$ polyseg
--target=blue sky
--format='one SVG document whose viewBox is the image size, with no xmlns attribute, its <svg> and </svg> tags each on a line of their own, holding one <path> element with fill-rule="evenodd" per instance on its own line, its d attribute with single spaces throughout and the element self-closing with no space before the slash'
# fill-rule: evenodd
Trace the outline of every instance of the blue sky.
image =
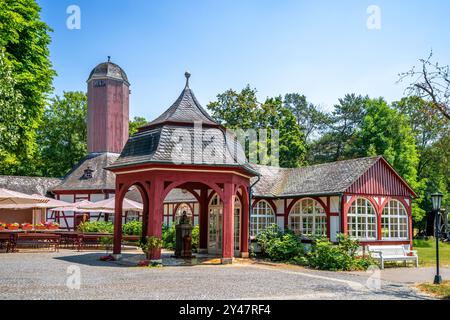
<svg viewBox="0 0 450 320">
<path fill-rule="evenodd" d="M 160 1 L 138 0 L 37 0 L 42 8 L 42 18 L 53 28 L 51 49 L 51 58 L 58 75 L 54 81 L 55 92 L 60 95 L 63 91 L 86 90 L 86 80 L 92 68 L 106 60 L 108 55 L 125 70 L 131 83 L 130 116 L 143 116 L 150 120 L 162 113 L 178 96 L 184 85 L 184 71 L 192 72 L 191 85 L 198 99 L 204 106 L 228 88 L 240 89 L 248 84 L 257 89 L 260 101 L 270 96 L 294 92 L 305 94 L 310 101 L 327 111 L 346 93 L 368 94 L 373 97 L 383 96 L 390 102 L 403 96 L 404 85 L 396 83 L 399 72 L 406 71 L 433 48 L 436 59 L 443 64 L 450 63 L 450 1 L 372 0 L 313 1 L 223 0 Z M 81 8 L 81 30 L 70 30 L 66 27 L 67 7 L 74 4 Z M 366 12 L 369 5 L 377 5 L 381 10 L 381 30 L 369 30 L 365 24 L 370 15 Z"/>
</svg>

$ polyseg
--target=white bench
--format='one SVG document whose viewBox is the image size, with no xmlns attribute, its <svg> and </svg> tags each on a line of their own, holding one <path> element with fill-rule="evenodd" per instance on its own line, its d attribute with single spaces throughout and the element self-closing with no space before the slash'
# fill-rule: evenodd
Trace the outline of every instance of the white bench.
<svg viewBox="0 0 450 320">
<path fill-rule="evenodd" d="M 416 267 L 418 267 L 418 260 L 417 251 L 413 250 L 407 250 L 404 246 L 400 245 L 382 245 L 378 246 L 368 246 L 368 251 L 371 257 L 379 260 L 381 265 L 381 269 L 384 269 L 384 261 L 405 261 L 405 266 L 408 261 L 415 261 Z"/>
</svg>

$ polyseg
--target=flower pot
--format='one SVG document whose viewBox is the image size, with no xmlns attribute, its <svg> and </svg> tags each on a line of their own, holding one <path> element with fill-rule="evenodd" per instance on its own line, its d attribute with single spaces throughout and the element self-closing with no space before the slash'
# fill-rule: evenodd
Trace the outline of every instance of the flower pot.
<svg viewBox="0 0 450 320">
<path fill-rule="evenodd" d="M 30 225 L 31 226 L 22 226 L 22 230 L 27 231 L 32 231 L 33 229 L 34 228 Z"/>
<path fill-rule="evenodd" d="M 35 226 L 35 229 L 38 230 L 46 230 L 46 227 L 44 226 Z"/>
<path fill-rule="evenodd" d="M 10 230 L 14 230 L 12 231 L 16 230 L 19 230 L 19 226 L 7 226 L 9 227 L 6 229 Z"/>
<path fill-rule="evenodd" d="M 5 229 L 5 227 L 4 226 L 0 226 L 0 231 L 6 230 Z"/>
<path fill-rule="evenodd" d="M 48 229 L 51 230 L 58 230 L 59 228 L 59 226 L 48 226 Z"/>
</svg>

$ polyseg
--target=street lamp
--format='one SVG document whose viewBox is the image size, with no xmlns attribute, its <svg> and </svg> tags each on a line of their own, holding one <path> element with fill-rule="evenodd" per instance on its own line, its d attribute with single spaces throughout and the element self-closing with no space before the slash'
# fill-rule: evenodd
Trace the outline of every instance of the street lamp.
<svg viewBox="0 0 450 320">
<path fill-rule="evenodd" d="M 440 284 L 442 283 L 442 279 L 439 273 L 439 233 L 440 211 L 443 195 L 440 193 L 435 193 L 431 195 L 432 205 L 432 207 L 434 212 L 435 220 L 435 227 L 436 249 L 436 274 L 434 280 L 434 284 Z"/>
</svg>

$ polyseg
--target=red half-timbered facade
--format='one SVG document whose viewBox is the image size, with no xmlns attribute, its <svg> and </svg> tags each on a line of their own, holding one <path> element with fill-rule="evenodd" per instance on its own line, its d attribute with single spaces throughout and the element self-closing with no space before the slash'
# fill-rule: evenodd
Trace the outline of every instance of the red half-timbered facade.
<svg viewBox="0 0 450 320">
<path fill-rule="evenodd" d="M 326 236 L 333 242 L 341 232 L 359 240 L 362 245 L 377 244 L 399 244 L 412 247 L 412 224 L 411 209 L 413 198 L 417 196 L 411 188 L 381 156 L 363 158 L 290 169 L 250 164 L 242 157 L 243 151 L 233 134 L 212 119 L 196 99 L 188 83 L 190 74 L 186 74 L 186 86 L 174 104 L 155 120 L 140 128 L 139 132 L 129 138 L 120 154 L 114 153 L 117 148 L 113 140 L 114 150 L 91 150 L 90 155 L 81 161 L 53 191 L 58 199 L 73 202 L 80 200 L 98 201 L 115 195 L 116 211 L 113 220 L 115 225 L 114 254 L 120 256 L 122 224 L 127 221 L 127 214 L 122 212 L 122 202 L 125 196 L 143 203 L 143 213 L 138 217 L 143 223 L 143 237 L 161 237 L 161 226 L 175 224 L 181 212 L 186 211 L 200 231 L 199 251 L 220 256 L 224 263 L 231 262 L 234 256 L 247 257 L 253 239 L 270 225 L 277 224 L 280 229 L 289 229 L 300 235 L 305 242 L 318 235 Z M 122 81 L 127 89 L 129 84 L 125 74 L 114 66 L 115 74 L 112 78 L 95 70 L 105 71 L 103 67 L 95 69 L 91 76 L 96 82 L 106 76 L 111 81 Z M 74 229 L 78 213 L 70 213 L 64 217 L 59 215 L 58 220 L 69 229 Z M 90 84 L 88 95 L 109 85 L 108 81 L 100 81 L 97 87 Z M 152 259 L 159 259 L 162 252 L 158 249 L 152 252 Z M 96 99 L 92 98 L 88 108 L 96 108 L 92 104 Z M 91 220 L 105 218 L 90 215 Z M 101 105 L 105 112 L 111 108 Z M 102 103 L 108 103 L 109 99 L 102 99 Z M 122 129 L 117 130 L 122 138 Z"/>
</svg>

